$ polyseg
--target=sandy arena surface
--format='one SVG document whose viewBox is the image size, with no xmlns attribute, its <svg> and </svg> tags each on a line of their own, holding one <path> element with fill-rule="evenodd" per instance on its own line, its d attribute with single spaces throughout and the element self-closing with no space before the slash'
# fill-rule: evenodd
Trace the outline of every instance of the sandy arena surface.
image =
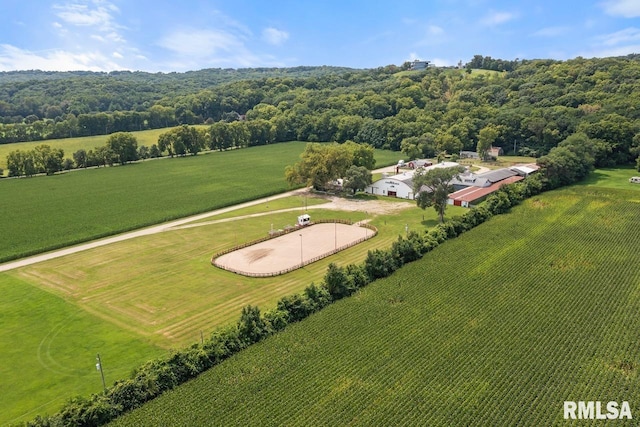
<svg viewBox="0 0 640 427">
<path fill-rule="evenodd" d="M 329 253 L 342 247 L 347 248 L 360 239 L 372 237 L 374 232 L 364 227 L 335 223 L 322 223 L 305 227 L 282 236 L 222 255 L 215 260 L 216 265 L 231 271 L 253 274 L 272 274 L 283 270 L 292 269 L 303 264 L 309 263 L 312 259 Z"/>
</svg>

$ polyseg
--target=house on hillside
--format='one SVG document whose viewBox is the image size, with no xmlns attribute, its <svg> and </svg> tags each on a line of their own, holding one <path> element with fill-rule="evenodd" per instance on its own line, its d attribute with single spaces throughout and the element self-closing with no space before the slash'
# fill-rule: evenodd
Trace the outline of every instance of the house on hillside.
<svg viewBox="0 0 640 427">
<path fill-rule="evenodd" d="M 429 61 L 416 60 L 412 61 L 410 66 L 410 70 L 423 70 L 427 69 L 430 65 L 430 61 Z"/>
</svg>

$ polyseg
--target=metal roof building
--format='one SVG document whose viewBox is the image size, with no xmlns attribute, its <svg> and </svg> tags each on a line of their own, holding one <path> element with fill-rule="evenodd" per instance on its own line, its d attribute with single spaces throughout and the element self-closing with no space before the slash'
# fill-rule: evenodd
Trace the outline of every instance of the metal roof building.
<svg viewBox="0 0 640 427">
<path fill-rule="evenodd" d="M 365 192 L 370 194 L 379 195 L 409 199 L 414 199 L 415 195 L 413 189 L 413 177 L 416 170 L 410 170 L 391 176 L 381 178 L 365 188 Z M 446 168 L 458 166 L 458 163 L 452 162 L 443 162 L 423 168 L 418 168 L 426 171 L 438 168 Z"/>
<path fill-rule="evenodd" d="M 487 187 L 481 187 L 471 186 L 457 191 L 449 195 L 448 204 L 457 206 L 468 207 L 475 202 L 498 190 L 501 186 L 522 180 L 524 179 L 524 177 L 515 175 L 517 176 L 512 176 L 494 183 Z"/>
</svg>

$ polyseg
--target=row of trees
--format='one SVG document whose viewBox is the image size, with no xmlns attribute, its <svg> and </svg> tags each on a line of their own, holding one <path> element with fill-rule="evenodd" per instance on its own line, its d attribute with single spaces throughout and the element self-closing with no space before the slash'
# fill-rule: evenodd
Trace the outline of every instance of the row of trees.
<svg viewBox="0 0 640 427">
<path fill-rule="evenodd" d="M 52 149 L 49 145 L 43 144 L 35 147 L 34 149 L 25 151 L 17 150 L 10 152 L 7 157 L 7 167 L 9 176 L 31 176 L 43 173 L 50 175 L 65 168 L 70 168 L 68 159 L 64 161 L 64 151 L 61 149 Z"/>
<path fill-rule="evenodd" d="M 184 125 L 173 128 L 159 135 L 158 142 L 150 147 L 139 145 L 133 133 L 127 132 L 117 132 L 110 135 L 105 145 L 89 150 L 80 149 L 72 154 L 72 158 L 64 158 L 64 150 L 54 149 L 44 143 L 36 148 L 37 153 L 32 151 L 14 150 L 7 156 L 7 167 L 9 176 L 30 176 L 41 173 L 51 174 L 63 170 L 78 168 L 109 166 L 116 164 L 125 164 L 133 161 L 166 156 L 176 156 L 195 155 L 204 150 L 214 150 L 221 151 L 274 143 L 276 131 L 269 121 L 259 119 L 251 121 L 218 122 L 208 127 L 197 127 Z M 49 164 L 45 169 L 42 152 L 49 156 L 56 155 L 56 161 L 49 159 Z"/>
<path fill-rule="evenodd" d="M 82 149 L 73 153 L 73 159 L 65 158 L 63 149 L 53 148 L 46 144 L 37 145 L 33 150 L 14 150 L 7 155 L 7 168 L 9 177 L 22 176 L 29 177 L 38 174 L 45 174 L 50 175 L 63 170 L 69 170 L 75 168 L 84 168 L 92 166 L 104 166 L 116 163 L 125 164 L 143 158 L 148 158 L 151 154 L 146 147 L 138 147 L 137 139 L 130 133 L 119 132 L 111 135 L 104 146 L 96 148 L 87 152 Z M 157 152 L 158 156 L 162 153 Z"/>
</svg>

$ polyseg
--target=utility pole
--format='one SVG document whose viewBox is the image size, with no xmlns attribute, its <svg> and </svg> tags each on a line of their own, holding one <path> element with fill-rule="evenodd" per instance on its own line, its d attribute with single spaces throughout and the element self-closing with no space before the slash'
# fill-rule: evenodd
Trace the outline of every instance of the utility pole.
<svg viewBox="0 0 640 427">
<path fill-rule="evenodd" d="M 107 390 L 106 387 L 105 379 L 100 356 L 98 353 L 96 359 L 97 360 L 96 367 L 97 370 L 100 371 L 102 380 L 103 388 L 104 392 L 106 393 Z"/>
</svg>

